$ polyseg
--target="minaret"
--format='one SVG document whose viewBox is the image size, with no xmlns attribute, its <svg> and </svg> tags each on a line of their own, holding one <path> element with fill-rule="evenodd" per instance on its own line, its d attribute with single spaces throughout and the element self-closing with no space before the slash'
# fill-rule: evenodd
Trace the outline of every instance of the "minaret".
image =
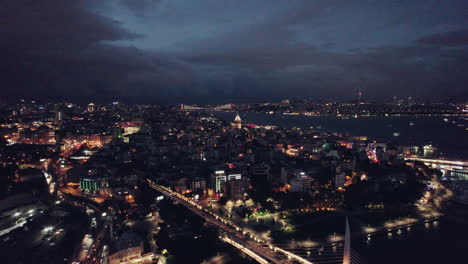
<svg viewBox="0 0 468 264">
<path fill-rule="evenodd" d="M 234 122 L 231 123 L 231 125 L 233 128 L 240 129 L 242 128 L 242 121 L 240 117 L 238 111 L 235 117 Z"/>
</svg>

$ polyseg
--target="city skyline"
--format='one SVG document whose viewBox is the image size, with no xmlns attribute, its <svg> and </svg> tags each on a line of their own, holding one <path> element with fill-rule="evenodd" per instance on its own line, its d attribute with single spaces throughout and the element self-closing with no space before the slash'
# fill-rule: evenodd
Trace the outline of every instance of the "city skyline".
<svg viewBox="0 0 468 264">
<path fill-rule="evenodd" d="M 466 258 L 468 225 L 468 53 L 467 0 L 291 0 L 285 1 L 251 0 L 0 0 L 0 261 L 11 264 L 412 264 L 461 263 Z"/>
<path fill-rule="evenodd" d="M 124 264 L 133 263 L 158 264 L 243 263 L 310 264 L 322 261 L 335 264 L 383 263 L 431 263 L 452 262 L 461 258 L 466 246 L 460 233 L 467 229 L 466 217 L 468 169 L 467 104 L 421 103 L 410 100 L 398 100 L 385 104 L 363 102 L 357 93 L 356 101 L 339 103 L 284 100 L 260 104 L 186 105 L 169 106 L 114 103 L 43 103 L 23 100 L 0 105 L 0 258 L 9 263 Z"/>
</svg>

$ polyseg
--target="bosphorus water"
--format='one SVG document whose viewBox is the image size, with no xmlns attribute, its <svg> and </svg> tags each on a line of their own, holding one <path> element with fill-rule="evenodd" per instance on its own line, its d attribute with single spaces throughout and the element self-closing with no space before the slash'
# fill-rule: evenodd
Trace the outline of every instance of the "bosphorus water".
<svg viewBox="0 0 468 264">
<path fill-rule="evenodd" d="M 366 136 L 370 139 L 380 142 L 395 140 L 399 143 L 405 145 L 415 145 L 419 146 L 431 144 L 437 148 L 445 158 L 460 159 L 468 160 L 468 121 L 460 117 L 442 117 L 438 116 L 422 117 L 399 116 L 395 117 L 364 117 L 344 119 L 337 117 L 326 117 L 296 116 L 276 114 L 270 115 L 270 114 L 251 112 L 241 112 L 240 114 L 244 124 L 270 125 L 289 128 L 294 127 L 308 128 L 311 127 L 326 130 L 324 131 L 345 133 L 352 136 Z M 217 112 L 214 114 L 227 121 L 233 121 L 235 113 L 231 112 Z"/>
<path fill-rule="evenodd" d="M 370 139 L 380 142 L 395 140 L 404 145 L 424 145 L 431 144 L 438 148 L 443 157 L 468 160 L 468 133 L 466 129 L 468 121 L 461 117 L 411 117 L 407 116 L 391 117 L 367 117 L 343 119 L 336 117 L 320 117 L 277 115 L 271 115 L 263 113 L 247 112 L 241 112 L 240 115 L 244 124 L 270 125 L 289 128 L 294 127 L 308 128 L 312 127 L 331 132 L 339 132 L 354 136 L 366 136 Z M 354 237 L 350 246 L 366 259 L 367 263 L 385 264 L 396 263 L 463 263 L 468 246 L 464 238 L 468 231 L 468 223 L 464 217 L 456 216 L 452 211 L 467 211 L 467 206 L 461 206 L 447 212 L 438 221 L 427 224 L 422 223 L 412 227 L 411 231 L 405 229 L 400 235 L 395 233 L 390 238 L 386 234 L 376 235 L 369 241 L 364 237 Z M 217 116 L 227 121 L 233 121 L 235 113 L 231 112 L 215 112 Z M 394 133 L 400 134 L 396 137 Z"/>
</svg>

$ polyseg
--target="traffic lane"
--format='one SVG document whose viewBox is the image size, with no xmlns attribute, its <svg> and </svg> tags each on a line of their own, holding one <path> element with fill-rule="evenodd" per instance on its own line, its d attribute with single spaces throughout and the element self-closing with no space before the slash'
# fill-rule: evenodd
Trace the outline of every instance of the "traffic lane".
<svg viewBox="0 0 468 264">
<path fill-rule="evenodd" d="M 212 215 L 205 212 L 199 209 L 195 206 L 181 198 L 173 195 L 171 195 L 172 198 L 200 216 L 209 221 L 209 222 L 230 233 L 230 235 L 235 237 L 240 240 L 235 242 L 242 244 L 247 244 L 253 248 L 249 248 L 257 254 L 267 256 L 268 259 L 276 263 L 292 263 L 288 261 L 286 262 L 282 261 L 278 262 L 278 257 L 279 253 L 272 253 L 268 246 L 268 250 L 264 246 L 258 244 L 250 241 L 250 239 L 239 234 L 239 232 L 229 225 L 222 222 Z"/>
</svg>

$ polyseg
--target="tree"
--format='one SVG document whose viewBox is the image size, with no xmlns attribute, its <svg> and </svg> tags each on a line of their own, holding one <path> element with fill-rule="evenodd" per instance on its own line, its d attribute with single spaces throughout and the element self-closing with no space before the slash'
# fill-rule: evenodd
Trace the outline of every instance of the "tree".
<svg viewBox="0 0 468 264">
<path fill-rule="evenodd" d="M 218 202 L 220 205 L 224 205 L 223 206 L 227 204 L 227 199 L 225 197 L 221 197 Z"/>
</svg>

